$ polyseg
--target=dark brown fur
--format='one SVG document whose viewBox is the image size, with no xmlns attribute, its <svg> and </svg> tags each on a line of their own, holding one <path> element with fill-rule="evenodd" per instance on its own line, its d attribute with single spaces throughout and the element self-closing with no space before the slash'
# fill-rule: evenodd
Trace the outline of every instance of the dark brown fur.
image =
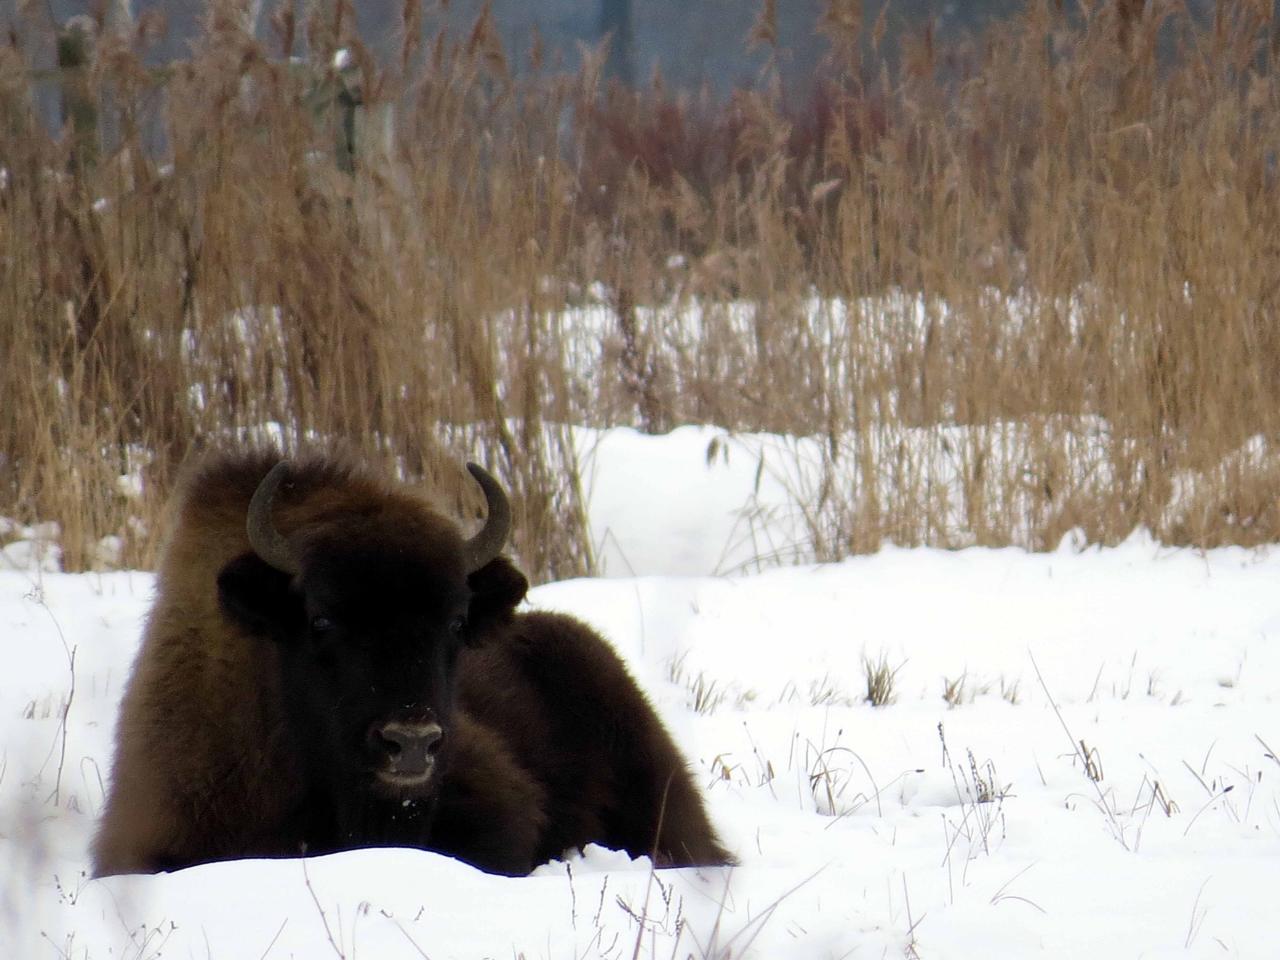
<svg viewBox="0 0 1280 960">
<path fill-rule="evenodd" d="M 97 875 L 172 869 L 219 859 L 281 856 L 383 844 L 416 846 L 458 857 L 492 873 L 521 874 L 565 851 L 595 842 L 636 855 L 652 854 L 659 865 L 721 864 L 730 861 L 707 820 L 700 796 L 672 740 L 612 649 L 584 624 L 563 615 L 513 612 L 528 582 L 501 557 L 463 580 L 459 532 L 414 492 L 380 480 L 351 464 L 320 456 L 296 462 L 289 489 L 274 509 L 277 526 L 306 556 L 303 574 L 291 581 L 254 557 L 244 529 L 248 502 L 278 453 L 206 456 L 180 486 L 144 642 L 122 705 L 110 794 L 93 850 Z M 256 609 L 286 608 L 281 621 L 291 623 L 310 570 L 342 560 L 349 545 L 358 550 L 356 574 L 330 578 L 349 587 L 350 599 L 391 596 L 393 610 L 364 611 L 378 622 L 368 637 L 405 633 L 401 625 L 460 591 L 469 616 L 466 641 L 454 655 L 440 654 L 449 690 L 432 702 L 445 727 L 440 772 L 432 778 L 430 794 L 403 805 L 365 797 L 360 789 L 322 781 L 348 759 L 337 749 L 308 756 L 311 716 L 290 687 L 297 640 L 238 615 L 219 590 L 248 591 Z M 390 690 L 405 672 L 397 668 L 384 677 Z M 366 585 L 357 571 L 377 562 Z"/>
</svg>

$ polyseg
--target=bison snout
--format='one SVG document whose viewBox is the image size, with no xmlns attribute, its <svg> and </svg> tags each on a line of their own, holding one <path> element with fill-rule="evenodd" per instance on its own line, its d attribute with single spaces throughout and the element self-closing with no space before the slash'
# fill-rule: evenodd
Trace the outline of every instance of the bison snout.
<svg viewBox="0 0 1280 960">
<path fill-rule="evenodd" d="M 394 720 L 374 723 L 369 729 L 368 741 L 382 763 L 377 772 L 379 778 L 391 785 L 410 786 L 425 781 L 430 775 L 443 739 L 443 731 L 438 723 L 426 721 Z"/>
</svg>

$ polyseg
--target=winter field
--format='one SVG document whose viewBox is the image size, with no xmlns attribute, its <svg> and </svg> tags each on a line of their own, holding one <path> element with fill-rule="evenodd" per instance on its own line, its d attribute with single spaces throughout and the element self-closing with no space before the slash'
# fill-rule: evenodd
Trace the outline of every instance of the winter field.
<svg viewBox="0 0 1280 960">
<path fill-rule="evenodd" d="M 597 626 L 630 662 L 704 783 L 712 817 L 741 864 L 733 869 L 662 871 L 599 848 L 540 868 L 529 879 L 494 878 L 425 851 L 367 850 L 315 859 L 214 864 L 163 876 L 87 880 L 87 848 L 103 798 L 117 708 L 151 593 L 151 575 L 126 572 L 63 575 L 20 542 L 7 548 L 0 586 L 0 957 L 29 958 L 684 958 L 1275 957 L 1280 870 L 1280 553 L 1270 549 L 1169 550 L 1140 535 L 1116 548 L 1082 550 L 1070 536 L 1056 551 L 888 549 L 837 564 L 756 570 L 746 561 L 795 537 L 778 492 L 749 456 L 706 456 L 710 432 L 689 428 L 658 438 L 615 430 L 598 440 L 588 476 L 591 532 L 608 578 L 552 583 L 531 592 L 533 606 L 570 612 Z"/>
</svg>

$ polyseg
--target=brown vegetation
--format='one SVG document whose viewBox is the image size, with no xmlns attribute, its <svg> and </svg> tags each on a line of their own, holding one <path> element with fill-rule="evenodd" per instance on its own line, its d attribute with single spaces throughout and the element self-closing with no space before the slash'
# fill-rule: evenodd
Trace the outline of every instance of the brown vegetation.
<svg viewBox="0 0 1280 960">
<path fill-rule="evenodd" d="M 980 36 L 946 44 L 926 31 L 883 60 L 871 24 L 826 17 L 833 53 L 824 86 L 799 108 L 774 91 L 740 93 L 726 102 L 663 89 L 602 90 L 597 57 L 575 75 L 511 76 L 489 23 L 380 69 L 335 25 L 305 68 L 289 64 L 220 18 L 188 61 L 158 73 L 140 66 L 145 35 L 102 38 L 78 82 L 97 94 L 102 133 L 95 156 L 71 130 L 51 136 L 34 116 L 26 54 L 12 45 L 0 50 L 0 412 L 0 515 L 60 521 L 66 566 L 83 567 L 103 533 L 125 536 L 127 563 L 151 563 L 160 499 L 178 462 L 201 439 L 276 425 L 286 446 L 315 435 L 340 438 L 370 458 L 464 496 L 463 477 L 451 466 L 468 456 L 487 461 L 514 495 L 518 552 L 539 579 L 591 568 L 567 424 L 631 424 L 658 431 L 686 421 L 826 437 L 828 483 L 804 495 L 821 522 L 821 557 L 895 542 L 1051 545 L 1076 526 L 1093 542 L 1116 542 L 1141 525 L 1173 544 L 1259 543 L 1280 537 L 1280 465 L 1271 452 L 1280 414 L 1280 87 L 1271 4 L 1221 4 L 1212 24 L 1192 25 L 1172 2 L 1098 4 L 1076 21 L 1045 1 Z M 142 499 L 122 497 L 116 478 L 142 469 Z M 355 70 L 328 70 L 337 46 L 351 48 Z M 362 102 L 347 132 L 340 98 Z"/>
</svg>

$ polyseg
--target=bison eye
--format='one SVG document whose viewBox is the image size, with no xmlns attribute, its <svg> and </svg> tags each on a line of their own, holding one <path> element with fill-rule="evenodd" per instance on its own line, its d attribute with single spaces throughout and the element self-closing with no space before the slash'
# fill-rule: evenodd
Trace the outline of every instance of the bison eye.
<svg viewBox="0 0 1280 960">
<path fill-rule="evenodd" d="M 328 618 L 321 616 L 317 616 L 312 619 L 310 624 L 311 630 L 314 634 L 321 635 L 328 633 L 333 629 L 333 622 Z"/>
<path fill-rule="evenodd" d="M 450 620 L 449 627 L 450 632 L 456 636 L 461 635 L 467 626 L 467 622 L 464 616 L 459 615 Z"/>
</svg>

